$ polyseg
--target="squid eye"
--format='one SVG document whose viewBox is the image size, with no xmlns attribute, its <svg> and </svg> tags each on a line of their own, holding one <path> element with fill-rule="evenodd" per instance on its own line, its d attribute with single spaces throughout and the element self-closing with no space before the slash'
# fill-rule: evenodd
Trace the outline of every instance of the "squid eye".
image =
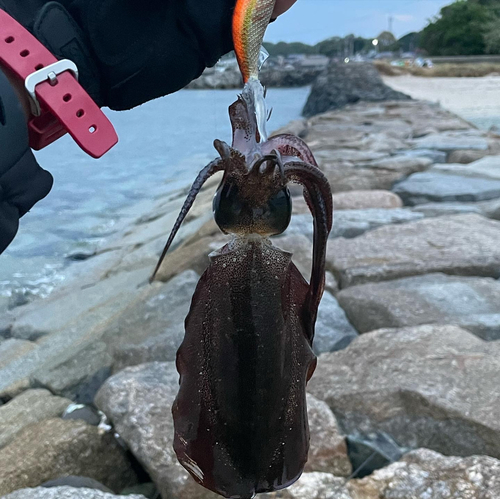
<svg viewBox="0 0 500 499">
<path fill-rule="evenodd" d="M 253 233 L 267 236 L 279 234 L 287 228 L 290 222 L 292 209 L 290 193 L 286 187 L 280 190 L 268 199 L 254 203 L 242 198 L 238 186 L 233 181 L 225 181 L 219 188 L 215 197 L 213 206 L 214 210 L 215 221 L 223 232 L 227 233 L 246 234 Z"/>
</svg>

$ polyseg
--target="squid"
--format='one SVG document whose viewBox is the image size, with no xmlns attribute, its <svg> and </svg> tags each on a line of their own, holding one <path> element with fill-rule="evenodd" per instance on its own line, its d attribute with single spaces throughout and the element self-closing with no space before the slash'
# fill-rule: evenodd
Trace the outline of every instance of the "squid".
<svg viewBox="0 0 500 499">
<path fill-rule="evenodd" d="M 232 146 L 218 140 L 213 143 L 220 156 L 199 173 L 185 201 L 156 268 L 155 274 L 205 181 L 217 172 L 225 172 L 213 200 L 214 217 L 221 231 L 232 236 L 230 242 L 210 255 L 210 263 L 197 285 L 185 324 L 185 336 L 177 354 L 176 363 L 180 378 L 180 387 L 172 409 L 175 431 L 174 448 L 179 461 L 198 483 L 226 498 L 251 499 L 257 494 L 286 488 L 300 477 L 307 459 L 309 440 L 306 401 L 306 385 L 313 374 L 317 361 L 312 349 L 318 307 L 324 290 L 326 245 L 332 225 L 333 207 L 331 189 L 305 142 L 293 135 L 280 135 L 264 140 L 259 131 L 252 91 L 246 88 L 229 110 L 232 129 Z M 269 237 L 285 232 L 292 214 L 291 196 L 287 186 L 290 182 L 302 184 L 305 199 L 314 219 L 314 238 L 312 252 L 312 270 L 308 283 L 293 263 L 291 254 L 273 245 Z"/>
</svg>

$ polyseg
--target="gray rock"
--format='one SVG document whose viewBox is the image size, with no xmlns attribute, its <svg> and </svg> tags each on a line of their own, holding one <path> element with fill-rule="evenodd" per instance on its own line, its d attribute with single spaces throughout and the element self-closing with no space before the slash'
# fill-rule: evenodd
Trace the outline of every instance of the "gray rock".
<svg viewBox="0 0 500 499">
<path fill-rule="evenodd" d="M 339 279 L 342 288 L 357 284 L 382 281 L 416 275 L 438 272 L 454 275 L 500 277 L 500 223 L 474 214 L 437 217 L 404 224 L 381 227 L 353 239 L 338 238 L 330 242 L 327 251 L 327 266 Z"/>
<path fill-rule="evenodd" d="M 60 487 L 66 486 L 74 488 L 81 488 L 92 489 L 113 494 L 113 491 L 99 482 L 93 479 L 85 477 L 77 476 L 66 476 L 51 480 L 41 484 L 41 487 L 47 488 Z"/>
<path fill-rule="evenodd" d="M 352 435 L 348 435 L 346 438 L 349 456 L 354 470 L 353 476 L 357 478 L 362 478 L 372 474 L 375 470 L 380 469 L 400 459 L 404 452 L 388 434 L 379 432 L 368 435 L 363 435 L 356 433 Z"/>
<path fill-rule="evenodd" d="M 395 155 L 365 164 L 362 166 L 379 170 L 384 170 L 395 171 L 407 176 L 417 172 L 422 172 L 430 168 L 432 164 L 432 160 L 425 157 L 415 157 L 399 155 Z"/>
<path fill-rule="evenodd" d="M 55 394 L 69 398 L 75 402 L 84 404 L 92 402 L 97 391 L 106 379 L 111 375 L 113 360 L 106 350 L 106 344 L 102 342 L 96 342 L 78 351 L 67 359 L 57 360 L 34 372 L 31 377 L 31 385 L 34 386 L 47 388 Z"/>
<path fill-rule="evenodd" d="M 481 150 L 457 150 L 451 151 L 448 155 L 447 160 L 449 163 L 453 163 L 468 164 L 478 160 L 491 153 L 489 151 Z"/>
<path fill-rule="evenodd" d="M 319 307 L 315 331 L 315 336 L 313 344 L 314 351 L 317 355 L 321 353 L 335 351 L 347 347 L 352 340 L 358 336 L 357 332 L 348 320 L 344 311 L 339 305 L 338 301 L 328 292 L 325 292 Z"/>
<path fill-rule="evenodd" d="M 147 360 L 155 346 L 161 345 L 161 351 L 157 351 L 153 360 L 169 361 L 175 359 L 175 355 L 184 335 L 184 320 L 189 310 L 193 294 L 200 276 L 192 270 L 187 270 L 165 283 L 156 283 L 147 287 L 139 293 L 136 300 L 125 310 L 110 321 L 107 326 L 102 339 L 108 344 L 119 367 L 123 367 L 132 361 L 131 356 L 138 355 L 136 364 L 143 360 Z"/>
<path fill-rule="evenodd" d="M 81 421 L 64 421 L 60 419 L 49 419 L 25 428 L 10 444 L 0 450 L 0 496 L 21 488 L 35 487 L 49 480 L 68 475 L 83 476 L 95 479 L 116 492 L 128 485 L 137 483 L 137 478 L 123 450 L 111 434 L 103 434 L 96 428 Z"/>
<path fill-rule="evenodd" d="M 345 238 L 354 238 L 368 231 L 384 225 L 404 223 L 417 220 L 424 218 L 423 214 L 406 209 L 400 208 L 392 209 L 342 210 L 334 213 L 334 222 L 330 238 L 344 237 Z M 293 215 L 290 225 L 287 230 L 286 234 L 301 234 L 313 241 L 313 228 L 312 219 L 309 214 Z"/>
<path fill-rule="evenodd" d="M 94 407 L 89 405 L 77 404 L 72 403 L 70 406 L 68 406 L 62 416 L 62 420 L 83 420 L 88 424 L 94 426 L 99 426 L 103 418 L 103 414 Z"/>
<path fill-rule="evenodd" d="M 426 217 L 434 217 L 446 215 L 465 214 L 469 213 L 484 214 L 487 216 L 484 212 L 479 203 L 455 203 L 450 202 L 446 203 L 428 203 L 419 205 L 412 209 L 413 211 L 421 213 Z"/>
<path fill-rule="evenodd" d="M 385 85 L 372 63 L 354 63 L 350 64 L 336 63 L 331 63 L 327 70 L 319 76 L 313 85 L 310 95 L 303 111 L 303 116 L 311 116 L 361 101 L 409 100 L 409 96 L 396 91 Z"/>
<path fill-rule="evenodd" d="M 456 150 L 488 150 L 488 142 L 486 138 L 476 135 L 471 135 L 468 131 L 464 133 L 456 132 L 449 133 L 431 134 L 414 140 L 415 148 L 420 149 L 435 149 L 441 151 L 448 152 Z"/>
<path fill-rule="evenodd" d="M 12 493 L 2 497 L 2 499 L 121 499 L 146 499 L 143 495 L 137 495 L 117 496 L 113 494 L 87 488 L 77 488 L 66 486 L 50 488 L 37 487 L 39 488 L 28 488 L 16 491 Z"/>
<path fill-rule="evenodd" d="M 500 340 L 500 282 L 494 279 L 471 277 L 459 277 L 440 274 L 429 274 L 423 276 L 411 277 L 380 283 L 366 284 L 345 289 L 338 294 L 338 300 L 352 322 L 360 332 L 367 332 L 382 328 L 413 326 L 424 324 L 452 324 L 461 326 L 486 340 Z"/>
<path fill-rule="evenodd" d="M 482 210 L 483 215 L 496 220 L 500 220 L 500 199 L 494 200 L 478 203 L 478 207 Z"/>
<path fill-rule="evenodd" d="M 0 407 L 0 449 L 10 443 L 16 436 L 19 432 L 28 426 L 44 420 L 60 416 L 71 402 L 70 400 L 64 398 L 53 396 L 48 390 L 39 389 L 37 390 L 28 390 L 10 401 L 6 404 Z"/>
<path fill-rule="evenodd" d="M 402 200 L 392 192 L 384 190 L 367 190 L 365 191 L 352 191 L 335 193 L 333 197 L 334 205 L 334 210 L 362 210 L 375 208 L 382 209 L 386 209 L 401 208 L 403 205 Z"/>
<path fill-rule="evenodd" d="M 351 463 L 347 454 L 347 448 L 345 438 L 341 435 L 335 418 L 331 410 L 325 402 L 318 400 L 311 395 L 307 393 L 307 405 L 310 434 L 310 447 L 308 455 L 308 460 L 305 467 L 305 472 L 318 471 L 331 473 L 336 476 L 349 476 L 352 471 Z"/>
<path fill-rule="evenodd" d="M 37 344 L 26 340 L 21 340 L 13 338 L 10 338 L 5 340 L 0 343 L 0 370 L 6 366 L 17 358 L 21 357 L 26 354 L 33 351 L 37 348 Z"/>
<path fill-rule="evenodd" d="M 417 158 L 426 158 L 430 159 L 434 163 L 446 163 L 447 157 L 447 152 L 438 151 L 434 149 L 415 149 L 413 150 L 409 150 L 398 153 L 403 156 Z"/>
<path fill-rule="evenodd" d="M 467 202 L 488 200 L 500 197 L 500 181 L 487 179 L 447 174 L 431 171 L 427 172 L 413 174 L 409 178 L 398 183 L 393 189 L 403 200 L 405 204 L 412 206 L 431 202 L 435 201 L 440 202 L 447 202 L 460 201 Z"/>
<path fill-rule="evenodd" d="M 179 376 L 173 362 L 165 363 L 154 362 L 128 368 L 108 379 L 97 395 L 96 404 L 112 421 L 116 430 L 135 456 L 147 470 L 163 497 L 178 497 L 194 499 L 216 499 L 216 495 L 205 490 L 195 482 L 178 462 L 172 447 L 174 432 L 171 408 L 177 392 Z"/>
<path fill-rule="evenodd" d="M 483 178 L 495 180 L 500 180 L 500 156 L 487 156 L 479 160 L 465 165 L 463 164 L 453 164 L 451 163 L 436 165 L 430 170 L 441 173 L 449 173 L 462 176 Z"/>
<path fill-rule="evenodd" d="M 500 344 L 486 343 L 466 331 L 454 326 L 439 326 L 435 325 L 395 330 L 381 330 L 360 336 L 346 350 L 320 355 L 316 371 L 307 388 L 316 398 L 326 401 L 333 411 L 344 433 L 361 432 L 365 434 L 380 431 L 390 434 L 399 445 L 411 448 L 426 447 L 450 455 L 481 455 L 500 456 L 500 422 L 497 416 L 500 410 Z"/>
<path fill-rule="evenodd" d="M 371 476 L 359 481 L 353 481 L 347 486 L 356 499 L 484 499 L 495 499 L 500 496 L 500 462 L 496 459 L 485 456 L 474 456 L 465 458 L 445 456 L 427 449 L 419 449 L 405 455 L 402 460 L 386 468 L 377 471 Z"/>
</svg>

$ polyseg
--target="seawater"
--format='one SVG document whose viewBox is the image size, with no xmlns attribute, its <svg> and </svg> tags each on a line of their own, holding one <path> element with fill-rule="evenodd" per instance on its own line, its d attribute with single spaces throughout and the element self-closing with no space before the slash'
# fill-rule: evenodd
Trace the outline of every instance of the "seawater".
<svg viewBox="0 0 500 499">
<path fill-rule="evenodd" d="M 189 184 L 201 168 L 218 155 L 212 145 L 215 138 L 230 142 L 231 132 L 227 109 L 237 96 L 237 90 L 185 90 L 146 104 L 127 112 L 106 111 L 121 138 L 118 145 L 98 161 L 87 156 L 66 136 L 36 155 L 40 164 L 54 175 L 55 183 L 50 195 L 35 206 L 21 221 L 19 233 L 11 246 L 0 257 L 0 311 L 7 305 L 31 296 L 47 296 L 65 277 L 65 269 L 72 263 L 66 256 L 79 251 L 92 251 L 113 234 L 119 221 L 127 217 L 134 217 L 134 209 L 140 202 L 174 190 Z M 269 89 L 267 101 L 274 109 L 268 130 L 276 129 L 299 117 L 310 89 Z"/>
</svg>

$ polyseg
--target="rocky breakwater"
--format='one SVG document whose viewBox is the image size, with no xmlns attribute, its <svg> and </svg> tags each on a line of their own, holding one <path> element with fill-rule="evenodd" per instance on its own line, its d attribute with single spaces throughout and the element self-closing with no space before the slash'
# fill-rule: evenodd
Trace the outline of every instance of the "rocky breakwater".
<svg viewBox="0 0 500 499">
<path fill-rule="evenodd" d="M 310 460 L 303 476 L 294 487 L 268 497 L 312 499 L 432 499 L 500 497 L 500 280 L 500 136 L 479 131 L 461 119 L 433 105 L 416 101 L 390 101 L 381 103 L 361 103 L 290 124 L 288 128 L 308 142 L 334 189 L 335 223 L 328 250 L 326 291 L 319 312 L 315 350 L 319 357 L 318 369 L 309 386 L 308 407 L 311 430 Z M 108 499 L 111 493 L 132 494 L 134 498 L 202 499 L 215 497 L 195 484 L 176 460 L 171 447 L 173 437 L 170 410 L 179 383 L 173 360 L 183 334 L 183 324 L 197 280 L 208 263 L 208 254 L 226 241 L 211 218 L 211 199 L 219 178 L 208 182 L 159 273 L 160 281 L 150 285 L 147 281 L 187 191 L 183 190 L 155 200 L 100 251 L 85 261 L 72 264 L 74 278 L 50 297 L 15 309 L 0 318 L 0 497 L 11 499 L 83 498 Z M 289 230 L 275 240 L 276 245 L 293 252 L 296 264 L 307 277 L 311 263 L 312 220 L 298 190 L 294 190 L 294 212 Z"/>
</svg>

